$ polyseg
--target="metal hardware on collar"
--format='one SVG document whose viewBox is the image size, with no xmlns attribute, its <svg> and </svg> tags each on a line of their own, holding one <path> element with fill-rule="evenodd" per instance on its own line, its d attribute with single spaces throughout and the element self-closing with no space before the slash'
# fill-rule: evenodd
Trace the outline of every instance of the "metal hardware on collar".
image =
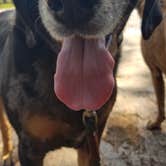
<svg viewBox="0 0 166 166">
<path fill-rule="evenodd" d="M 87 138 L 88 146 L 91 147 L 91 153 L 94 155 L 99 157 L 99 143 L 98 128 L 98 119 L 96 111 L 85 110 L 83 113 L 82 117 L 83 123 L 85 127 L 87 134 Z"/>
<path fill-rule="evenodd" d="M 83 114 L 82 121 L 83 119 L 83 123 L 88 133 L 88 134 L 93 133 L 97 131 L 97 121 L 98 123 L 97 115 L 96 111 L 93 111 L 85 110 Z"/>
<path fill-rule="evenodd" d="M 92 142 L 94 142 L 96 150 L 97 152 L 97 148 L 99 145 L 98 130 L 98 119 L 96 111 L 85 110 L 83 114 L 83 123 L 85 127 L 87 133 L 87 137 L 91 138 L 92 140 Z"/>
</svg>

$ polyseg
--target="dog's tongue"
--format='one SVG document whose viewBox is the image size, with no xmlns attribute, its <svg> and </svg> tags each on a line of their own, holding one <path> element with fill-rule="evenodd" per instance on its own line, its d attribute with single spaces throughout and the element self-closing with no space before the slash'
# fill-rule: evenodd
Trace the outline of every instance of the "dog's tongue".
<svg viewBox="0 0 166 166">
<path fill-rule="evenodd" d="M 92 110 L 96 110 L 103 106 L 109 98 L 111 96 L 114 84 L 114 79 L 112 74 L 114 63 L 113 59 L 111 55 L 105 47 L 105 42 L 104 38 L 102 39 L 85 39 L 78 37 L 74 37 L 72 38 L 68 38 L 64 39 L 61 50 L 58 56 L 56 72 L 54 78 L 54 89 L 57 96 L 62 102 L 70 108 L 74 110 L 79 110 L 83 109 Z"/>
</svg>

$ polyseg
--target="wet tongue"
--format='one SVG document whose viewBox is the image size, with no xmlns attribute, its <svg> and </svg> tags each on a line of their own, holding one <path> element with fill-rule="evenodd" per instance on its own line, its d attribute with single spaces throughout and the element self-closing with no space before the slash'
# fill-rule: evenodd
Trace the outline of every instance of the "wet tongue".
<svg viewBox="0 0 166 166">
<path fill-rule="evenodd" d="M 83 109 L 92 110 L 96 110 L 103 106 L 107 101 L 111 95 L 113 90 L 114 82 L 113 74 L 112 74 L 114 63 L 113 59 L 111 55 L 105 47 L 105 42 L 104 38 L 100 39 L 84 39 L 80 37 L 73 37 L 71 38 L 65 38 L 63 42 L 61 50 L 58 56 L 56 72 L 54 76 L 54 89 L 57 96 L 65 105 L 74 110 L 79 110 Z"/>
</svg>

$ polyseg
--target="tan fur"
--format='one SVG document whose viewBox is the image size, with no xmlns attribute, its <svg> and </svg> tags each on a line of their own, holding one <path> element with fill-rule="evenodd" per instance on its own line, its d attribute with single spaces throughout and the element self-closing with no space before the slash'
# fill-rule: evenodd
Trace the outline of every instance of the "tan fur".
<svg viewBox="0 0 166 166">
<path fill-rule="evenodd" d="M 67 136 L 70 132 L 67 131 L 71 130 L 70 126 L 67 123 L 57 120 L 56 121 L 51 119 L 46 115 L 37 115 L 33 114 L 35 115 L 30 115 L 26 116 L 25 123 L 24 121 L 24 126 L 27 132 L 33 137 L 42 141 L 44 141 L 52 139 L 56 137 L 57 136 L 63 136 L 63 137 Z"/>
<path fill-rule="evenodd" d="M 155 121 L 151 123 L 148 124 L 148 128 L 151 129 L 161 128 L 160 127 L 160 126 L 165 117 L 164 108 L 164 100 L 165 96 L 164 91 L 164 83 L 162 73 L 166 74 L 166 19 L 164 18 L 162 22 L 156 29 L 152 35 L 149 40 L 141 40 L 141 46 L 142 52 L 144 59 L 150 70 L 151 71 L 152 79 L 154 87 L 157 100 L 158 108 L 158 115 Z M 159 0 L 162 11 L 164 17 L 166 13 L 166 0 Z M 144 4 L 144 0 L 140 0 L 140 4 L 138 6 L 138 11 L 141 17 L 142 17 L 143 10 Z"/>
<path fill-rule="evenodd" d="M 11 140 L 11 127 L 6 116 L 4 112 L 4 108 L 2 99 L 0 97 L 0 127 L 2 135 L 3 147 L 3 160 L 6 160 L 9 156 L 10 158 L 11 153 L 13 148 Z"/>
</svg>

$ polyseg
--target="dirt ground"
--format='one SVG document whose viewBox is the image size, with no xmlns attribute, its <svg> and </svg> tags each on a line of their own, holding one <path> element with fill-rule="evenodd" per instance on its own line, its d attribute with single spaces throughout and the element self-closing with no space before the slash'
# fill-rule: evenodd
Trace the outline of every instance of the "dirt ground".
<svg viewBox="0 0 166 166">
<path fill-rule="evenodd" d="M 155 119 L 157 111 L 156 102 L 153 88 L 148 68 L 145 65 L 140 52 L 140 21 L 136 12 L 134 11 L 127 26 L 125 30 L 124 37 L 121 62 L 120 63 L 117 77 L 118 87 L 118 92 L 117 101 L 111 114 L 110 115 L 105 131 L 103 135 L 103 139 L 101 143 L 100 151 L 102 160 L 102 166 L 166 166 L 166 122 L 163 122 L 162 127 L 162 131 L 155 131 L 153 132 L 146 130 L 146 125 L 149 120 Z M 75 151 L 76 150 L 63 148 L 59 150 L 51 152 L 47 155 L 44 161 L 44 166 L 78 166 L 76 161 L 77 155 Z M 15 135 L 13 137 L 15 144 L 17 144 L 17 139 Z M 0 144 L 0 151 L 2 151 L 2 144 Z"/>
</svg>

